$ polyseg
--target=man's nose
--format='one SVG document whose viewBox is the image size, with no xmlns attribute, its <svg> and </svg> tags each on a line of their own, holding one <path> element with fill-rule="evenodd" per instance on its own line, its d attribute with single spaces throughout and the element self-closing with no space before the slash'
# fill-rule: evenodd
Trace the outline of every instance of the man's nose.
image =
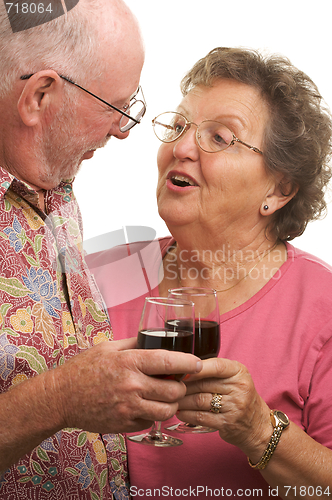
<svg viewBox="0 0 332 500">
<path fill-rule="evenodd" d="M 130 130 L 129 130 L 125 132 L 121 132 L 120 127 L 120 125 L 121 115 L 114 120 L 113 121 L 108 134 L 109 136 L 113 136 L 119 139 L 124 139 L 128 137 Z"/>
</svg>

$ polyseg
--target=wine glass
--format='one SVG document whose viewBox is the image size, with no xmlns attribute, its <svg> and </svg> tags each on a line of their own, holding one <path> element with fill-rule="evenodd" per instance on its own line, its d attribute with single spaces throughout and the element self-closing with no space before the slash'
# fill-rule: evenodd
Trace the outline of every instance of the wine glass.
<svg viewBox="0 0 332 500">
<path fill-rule="evenodd" d="M 194 345 L 194 306 L 193 302 L 180 298 L 149 297 L 146 298 L 139 326 L 139 331 L 137 339 L 137 348 L 142 349 L 166 349 L 172 351 L 178 351 L 192 353 Z M 127 436 L 129 440 L 135 442 L 147 445 L 162 447 L 177 446 L 183 444 L 182 440 L 173 437 L 161 432 L 161 422 L 155 422 L 148 433 L 144 434 Z M 175 375 L 158 375 L 159 378 L 171 378 L 177 380 L 181 380 L 185 374 L 177 374 Z"/>
<path fill-rule="evenodd" d="M 168 293 L 169 297 L 188 300 L 192 301 L 195 306 L 195 329 L 194 354 L 203 360 L 208 358 L 217 357 L 220 349 L 220 334 L 219 327 L 220 321 L 219 308 L 216 290 L 207 288 L 197 287 L 181 287 L 183 288 L 170 289 Z M 209 427 L 185 423 L 178 423 L 166 428 L 169 430 L 184 433 L 201 433 L 214 432 L 217 430 Z"/>
</svg>

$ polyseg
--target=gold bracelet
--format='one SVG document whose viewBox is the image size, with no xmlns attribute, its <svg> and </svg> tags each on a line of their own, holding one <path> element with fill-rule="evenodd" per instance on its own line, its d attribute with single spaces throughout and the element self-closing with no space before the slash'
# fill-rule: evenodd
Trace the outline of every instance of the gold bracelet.
<svg viewBox="0 0 332 500">
<path fill-rule="evenodd" d="M 276 410 L 272 410 L 270 413 L 271 423 L 274 429 L 270 440 L 260 460 L 255 464 L 252 463 L 248 456 L 248 462 L 250 466 L 254 469 L 262 470 L 265 469 L 273 454 L 279 442 L 282 433 L 284 429 L 288 427 L 290 422 L 288 417 L 283 412 Z"/>
</svg>

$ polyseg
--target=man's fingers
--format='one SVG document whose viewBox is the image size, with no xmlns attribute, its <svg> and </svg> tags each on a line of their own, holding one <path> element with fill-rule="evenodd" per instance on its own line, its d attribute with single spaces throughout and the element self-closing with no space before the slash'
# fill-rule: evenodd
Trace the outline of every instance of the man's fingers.
<svg viewBox="0 0 332 500">
<path fill-rule="evenodd" d="M 182 377 L 188 374 L 197 374 L 202 368 L 202 361 L 197 357 L 191 354 L 179 352 L 174 352 L 161 349 L 155 350 L 136 350 L 137 341 L 137 337 L 133 337 L 131 338 L 110 342 L 108 345 L 111 350 L 116 351 L 130 350 L 135 349 L 137 356 L 136 368 L 145 374 L 154 376 L 171 375 L 178 375 Z"/>
<path fill-rule="evenodd" d="M 150 401 L 146 401 L 144 407 L 144 414 L 142 411 L 141 419 L 143 415 L 144 420 L 149 421 L 164 421 L 170 419 L 176 412 L 178 408 L 178 403 L 167 404 L 162 402 Z"/>
<path fill-rule="evenodd" d="M 112 349 L 117 351 L 124 350 L 135 349 L 137 344 L 137 337 L 131 337 L 133 338 L 124 339 L 110 342 L 110 347 L 111 345 Z"/>
<path fill-rule="evenodd" d="M 142 372 L 148 375 L 155 376 L 179 375 L 194 374 L 198 373 L 202 368 L 202 361 L 194 355 L 180 352 L 173 352 L 160 349 L 155 350 L 138 350 L 136 351 L 139 356 L 137 356 L 137 368 Z"/>
</svg>

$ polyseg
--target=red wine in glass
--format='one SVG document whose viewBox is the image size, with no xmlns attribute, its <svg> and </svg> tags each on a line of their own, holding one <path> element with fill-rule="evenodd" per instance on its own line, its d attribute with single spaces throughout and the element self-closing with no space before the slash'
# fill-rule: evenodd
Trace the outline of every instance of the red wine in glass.
<svg viewBox="0 0 332 500">
<path fill-rule="evenodd" d="M 192 329 L 187 329 L 172 331 L 161 329 L 143 330 L 138 333 L 137 342 L 137 348 L 142 349 L 164 349 L 172 351 L 176 351 L 192 353 L 193 349 L 193 333 Z"/>
<path fill-rule="evenodd" d="M 220 348 L 220 341 L 219 324 L 217 321 L 213 321 L 205 319 L 199 319 L 195 318 L 195 330 L 194 353 L 197 356 L 202 360 L 214 357 L 218 355 Z M 191 330 L 190 326 L 184 319 L 183 321 L 179 320 L 178 323 L 178 328 L 182 330 Z"/>
<path fill-rule="evenodd" d="M 203 360 L 214 357 L 217 357 L 220 349 L 220 336 L 219 325 L 220 321 L 219 308 L 216 291 L 212 289 L 196 287 L 183 287 L 169 290 L 169 297 L 183 298 L 192 301 L 195 305 L 195 331 L 194 354 Z M 166 428 L 170 430 L 183 433 L 200 433 L 215 432 L 216 430 L 209 427 L 197 426 L 186 423 L 179 423 Z M 186 328 L 185 321 L 181 320 L 179 323 L 178 328 L 182 330 Z"/>
<path fill-rule="evenodd" d="M 182 329 L 178 326 L 176 327 L 180 329 L 175 331 L 167 329 L 167 322 L 166 325 L 166 329 L 161 329 L 143 330 L 138 333 L 137 342 L 137 349 L 164 349 L 172 351 L 177 351 L 189 353 L 193 352 L 194 337 L 193 328 L 187 320 L 182 321 L 186 323 L 186 328 Z M 170 379 L 181 380 L 185 374 L 178 374 L 174 375 L 159 375 L 156 377 Z M 177 324 L 181 324 L 181 320 L 178 320 Z"/>
<path fill-rule="evenodd" d="M 178 351 L 192 353 L 194 345 L 194 303 L 185 299 L 156 297 L 146 298 L 139 326 L 139 331 L 137 339 L 137 347 L 141 349 L 166 349 L 172 351 Z M 182 440 L 161 432 L 161 422 L 155 422 L 150 431 L 146 434 L 134 435 L 128 436 L 128 439 L 134 442 L 147 445 L 161 447 L 177 446 L 183 444 Z M 183 379 L 184 374 L 173 374 L 169 375 L 157 375 L 157 377 L 179 380 Z M 178 328 L 182 321 L 186 324 L 186 329 Z"/>
</svg>

